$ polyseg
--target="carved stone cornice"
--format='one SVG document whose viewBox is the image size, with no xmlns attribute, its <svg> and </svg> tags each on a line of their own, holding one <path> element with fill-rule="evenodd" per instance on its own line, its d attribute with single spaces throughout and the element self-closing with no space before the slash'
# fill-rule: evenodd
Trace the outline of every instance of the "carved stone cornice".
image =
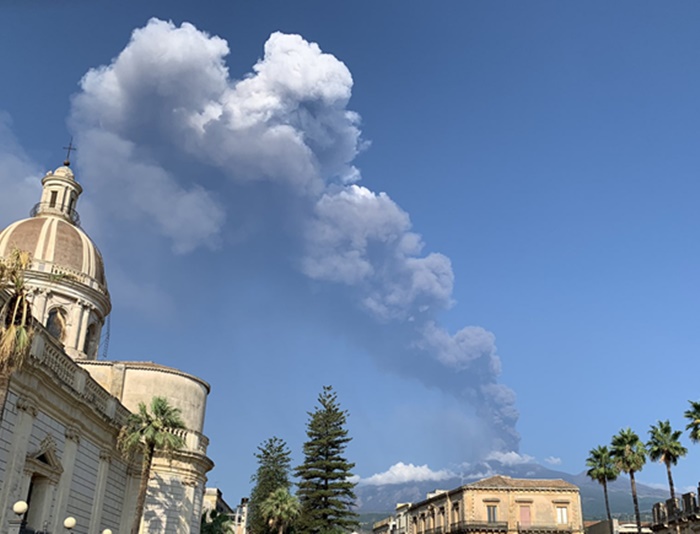
<svg viewBox="0 0 700 534">
<path fill-rule="evenodd" d="M 111 462 L 113 457 L 113 453 L 111 450 L 107 449 L 101 449 L 99 455 L 99 459 L 102 461 Z"/>
</svg>

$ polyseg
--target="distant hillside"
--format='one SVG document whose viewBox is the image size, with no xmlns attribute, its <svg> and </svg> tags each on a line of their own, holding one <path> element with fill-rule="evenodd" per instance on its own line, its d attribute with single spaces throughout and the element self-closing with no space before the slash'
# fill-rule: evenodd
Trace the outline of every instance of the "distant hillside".
<svg viewBox="0 0 700 534">
<path fill-rule="evenodd" d="M 393 512 L 397 502 L 415 502 L 425 499 L 427 493 L 439 489 L 449 490 L 494 474 L 500 474 L 518 478 L 543 478 L 562 479 L 577 485 L 580 489 L 583 511 L 585 520 L 601 519 L 605 517 L 605 507 L 602 487 L 588 478 L 584 472 L 576 475 L 550 469 L 535 463 L 521 464 L 508 466 L 496 461 L 489 461 L 477 465 L 457 477 L 437 482 L 417 482 L 377 486 L 361 485 L 356 488 L 358 510 L 362 515 L 376 513 L 387 515 Z M 609 485 L 609 492 L 611 511 L 615 517 L 624 519 L 633 517 L 633 506 L 630 491 L 629 479 L 624 476 Z M 637 483 L 641 513 L 650 516 L 653 503 L 668 499 L 668 492 Z"/>
</svg>

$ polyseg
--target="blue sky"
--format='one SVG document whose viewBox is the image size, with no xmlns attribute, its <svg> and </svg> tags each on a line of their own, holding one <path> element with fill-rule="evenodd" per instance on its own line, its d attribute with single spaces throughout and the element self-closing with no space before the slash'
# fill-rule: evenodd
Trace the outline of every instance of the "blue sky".
<svg viewBox="0 0 700 534">
<path fill-rule="evenodd" d="M 149 2 L 105 7 L 86 2 L 0 2 L 0 187 L 0 225 L 24 216 L 38 198 L 38 176 L 61 163 L 70 135 L 79 147 L 73 166 L 85 192 L 78 207 L 86 229 L 104 253 L 114 305 L 109 359 L 154 360 L 197 374 L 212 384 L 206 427 L 216 467 L 209 478 L 233 503 L 248 492 L 256 445 L 274 434 L 286 440 L 300 463 L 306 417 L 323 385 L 332 383 L 349 414 L 350 456 L 361 479 L 380 475 L 399 463 L 458 472 L 462 463 L 511 450 L 566 471 L 581 472 L 587 452 L 627 425 L 645 437 L 649 425 L 667 417 L 679 428 L 689 399 L 697 400 L 699 228 L 700 6 L 693 2 L 368 2 L 307 2 Z M 679 487 L 697 485 L 698 447 L 687 443 L 691 452 L 675 472 Z M 661 465 L 647 465 L 638 479 L 664 485 L 665 473 Z M 425 476 L 426 470 L 393 469 L 404 477 Z"/>
</svg>

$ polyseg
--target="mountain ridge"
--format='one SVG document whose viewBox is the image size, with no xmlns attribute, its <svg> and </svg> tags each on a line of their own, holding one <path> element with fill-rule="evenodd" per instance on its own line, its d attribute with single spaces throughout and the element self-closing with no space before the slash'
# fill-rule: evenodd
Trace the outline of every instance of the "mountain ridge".
<svg viewBox="0 0 700 534">
<path fill-rule="evenodd" d="M 418 502 L 425 499 L 427 494 L 438 489 L 450 490 L 481 479 L 496 475 L 503 475 L 515 478 L 542 479 L 561 479 L 579 486 L 584 520 L 604 519 L 606 516 L 603 489 L 601 485 L 587 477 L 585 471 L 577 474 L 568 473 L 549 468 L 533 462 L 508 464 L 495 460 L 489 460 L 471 466 L 455 476 L 439 480 L 419 481 L 391 484 L 360 484 L 356 487 L 357 511 L 363 514 L 386 513 L 387 517 L 393 512 L 397 503 Z M 627 520 L 633 518 L 633 506 L 629 480 L 626 476 L 622 476 L 615 481 L 607 484 L 612 516 L 622 520 Z M 637 483 L 637 490 L 641 514 L 645 517 L 650 517 L 652 504 L 669 498 L 668 491 Z"/>
</svg>

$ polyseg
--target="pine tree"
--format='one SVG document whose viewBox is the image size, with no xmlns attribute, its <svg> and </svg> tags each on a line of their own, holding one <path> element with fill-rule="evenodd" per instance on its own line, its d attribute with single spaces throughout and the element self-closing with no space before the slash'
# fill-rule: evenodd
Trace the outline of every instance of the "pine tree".
<svg viewBox="0 0 700 534">
<path fill-rule="evenodd" d="M 289 479 L 291 467 L 290 451 L 284 440 L 277 437 L 272 437 L 265 441 L 258 447 L 258 451 L 255 455 L 258 461 L 258 469 L 251 479 L 255 484 L 248 505 L 248 529 L 251 534 L 276 534 L 276 530 L 271 528 L 265 518 L 261 513 L 261 506 L 276 489 L 283 488 L 288 491 L 292 485 Z"/>
<path fill-rule="evenodd" d="M 347 444 L 351 439 L 346 428 L 347 411 L 341 410 L 335 393 L 331 386 L 325 386 L 318 398 L 319 405 L 313 412 L 309 412 L 310 417 L 307 426 L 308 441 L 303 445 L 304 463 L 295 469 L 295 474 L 299 478 L 297 495 L 301 506 L 301 512 L 294 529 L 303 534 L 326 534 L 346 532 L 359 528 L 356 514 L 352 509 L 355 499 L 354 489 L 355 483 L 350 481 L 355 464 L 347 461 L 343 455 Z"/>
</svg>

